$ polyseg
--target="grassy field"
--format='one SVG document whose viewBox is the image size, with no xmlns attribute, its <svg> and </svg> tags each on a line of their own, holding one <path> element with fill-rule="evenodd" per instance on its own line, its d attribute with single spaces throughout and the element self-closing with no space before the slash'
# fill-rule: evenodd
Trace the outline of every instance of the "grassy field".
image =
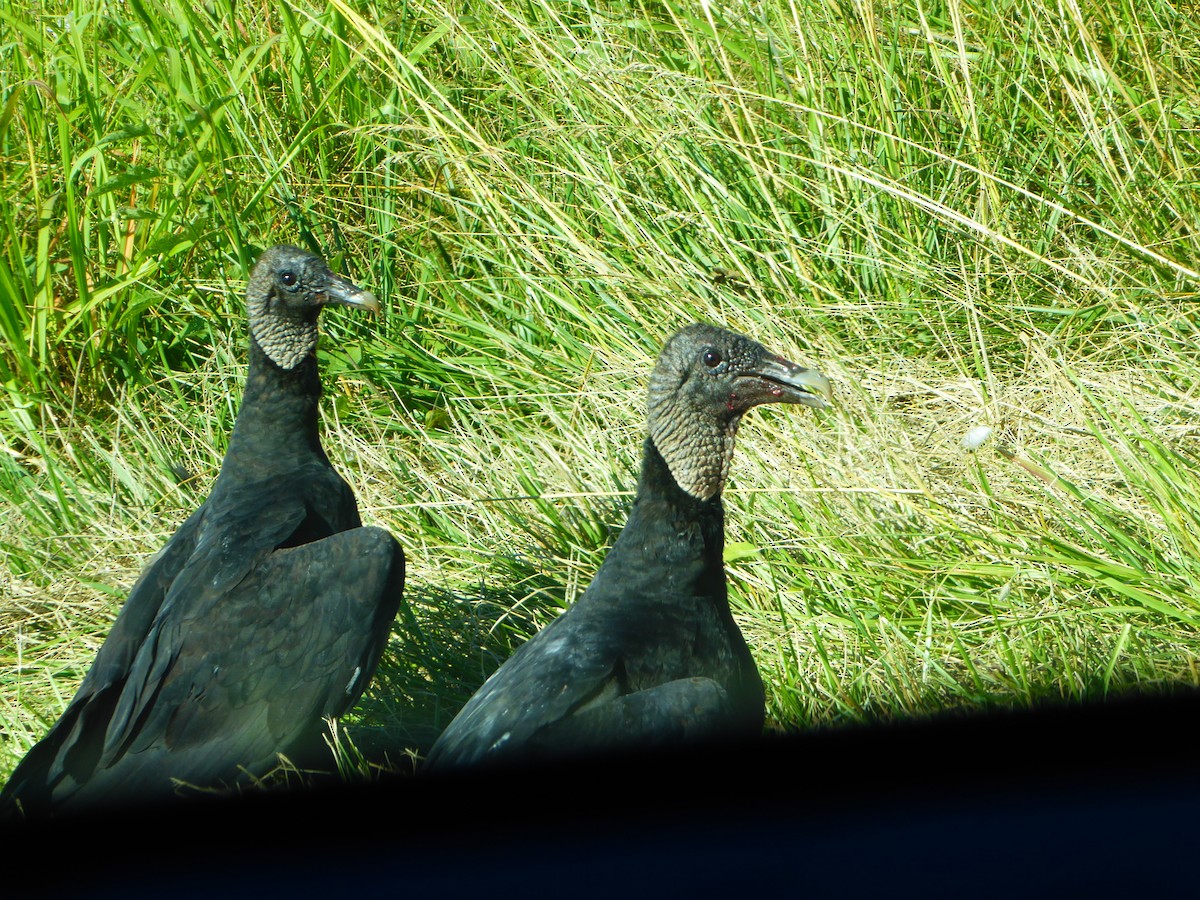
<svg viewBox="0 0 1200 900">
<path fill-rule="evenodd" d="M 491 0 L 191 5 L 163 0 L 48 0 L 33 10 L 0 0 L 0 778 L 5 776 L 69 701 L 141 567 L 208 492 L 238 409 L 245 359 L 244 277 L 261 247 L 288 241 L 314 249 L 382 298 L 388 314 L 377 322 L 335 310 L 323 318 L 324 445 L 357 492 L 365 519 L 393 530 L 407 550 L 409 619 L 398 623 L 378 679 L 344 727 L 366 753 L 400 767 L 427 745 L 492 669 L 584 588 L 625 516 L 639 465 L 645 379 L 663 338 L 696 318 L 735 328 L 824 371 L 836 384 L 834 410 L 758 409 L 743 425 L 725 505 L 732 604 L 766 681 L 770 727 L 785 730 L 1200 684 L 1200 362 L 1194 318 L 1200 260 L 1200 13 L 1182 0 L 932 0 L 753 0 L 746 2 Z"/>
</svg>

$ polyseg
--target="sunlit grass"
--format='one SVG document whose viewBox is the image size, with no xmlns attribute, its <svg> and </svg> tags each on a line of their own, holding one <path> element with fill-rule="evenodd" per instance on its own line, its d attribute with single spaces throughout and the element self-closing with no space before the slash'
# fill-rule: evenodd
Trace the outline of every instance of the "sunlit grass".
<svg viewBox="0 0 1200 900">
<path fill-rule="evenodd" d="M 1200 25 L 1168 4 L 762 2 L 749 4 L 419 2 L 319 7 L 76 1 L 25 12 L 0 5 L 0 549 L 0 774 L 9 769 L 68 702 L 141 566 L 207 493 L 235 418 L 245 364 L 241 281 L 259 248 L 285 240 L 313 248 L 385 299 L 386 320 L 324 317 L 325 448 L 357 492 L 366 519 L 398 534 L 409 556 L 408 594 L 415 618 L 399 623 L 376 683 L 336 738 L 346 772 L 422 750 L 496 664 L 584 589 L 627 511 L 640 457 L 645 378 L 664 337 L 693 319 L 715 320 L 824 370 L 836 384 L 834 410 L 758 409 L 743 426 L 726 501 L 732 602 L 767 683 L 770 727 L 788 729 L 1197 683 L 1197 331 Z M 975 451 L 961 442 L 978 425 L 993 431 Z"/>
</svg>

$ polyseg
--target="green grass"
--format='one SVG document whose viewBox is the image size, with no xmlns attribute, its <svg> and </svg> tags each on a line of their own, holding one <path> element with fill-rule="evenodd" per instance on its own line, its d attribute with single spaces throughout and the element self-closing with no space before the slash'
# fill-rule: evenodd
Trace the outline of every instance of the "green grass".
<svg viewBox="0 0 1200 900">
<path fill-rule="evenodd" d="M 333 740 L 348 772 L 367 758 L 406 767 L 497 664 L 585 588 L 624 517 L 637 474 L 646 375 L 665 336 L 695 318 L 731 326 L 824 370 L 837 384 L 835 410 L 760 409 L 743 427 L 727 499 L 731 600 L 765 678 L 771 727 L 785 730 L 1200 683 L 1199 370 L 1193 314 L 1200 263 L 1200 26 L 1195 11 L 1173 3 L 920 2 L 436 2 L 264 6 L 55 0 L 31 12 L 0 0 L 0 592 L 0 777 L 8 771 L 68 702 L 141 567 L 209 490 L 236 414 L 244 371 L 243 279 L 259 248 L 286 240 L 310 247 L 384 298 L 385 320 L 327 314 L 323 348 L 325 448 L 357 491 L 365 518 L 397 533 L 407 550 L 413 622 L 399 623 L 376 683 Z M 972 426 L 991 425 L 992 437 L 972 453 L 961 442 Z"/>
</svg>

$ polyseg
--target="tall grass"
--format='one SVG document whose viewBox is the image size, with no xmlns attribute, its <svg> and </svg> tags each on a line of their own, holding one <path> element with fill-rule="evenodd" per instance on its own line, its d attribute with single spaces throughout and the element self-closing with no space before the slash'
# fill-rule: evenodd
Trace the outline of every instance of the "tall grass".
<svg viewBox="0 0 1200 900">
<path fill-rule="evenodd" d="M 68 701 L 140 567 L 208 491 L 236 413 L 245 361 L 241 282 L 260 247 L 286 240 L 313 248 L 385 298 L 387 319 L 374 324 L 328 314 L 323 347 L 325 445 L 373 520 L 405 542 L 414 621 L 399 623 L 378 680 L 346 727 L 370 759 L 422 750 L 494 666 L 584 589 L 625 515 L 638 468 L 645 376 L 664 337 L 697 317 L 736 328 L 827 371 L 839 392 L 835 411 L 756 410 L 742 432 L 727 502 L 732 603 L 767 681 L 771 725 L 784 729 L 1166 687 L 1198 681 L 1196 338 L 1200 25 L 1171 3 L 765 1 L 746 4 L 437 2 L 263 6 L 60 0 L 31 12 L 0 4 L 0 439 L 0 575 L 10 601 L 0 613 L 0 770 L 10 768 Z M 962 437 L 983 424 L 992 437 L 971 452 Z"/>
</svg>

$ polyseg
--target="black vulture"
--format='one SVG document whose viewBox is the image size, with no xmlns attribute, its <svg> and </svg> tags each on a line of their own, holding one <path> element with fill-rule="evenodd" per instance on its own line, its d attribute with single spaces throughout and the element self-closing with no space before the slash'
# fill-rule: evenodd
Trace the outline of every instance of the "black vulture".
<svg viewBox="0 0 1200 900">
<path fill-rule="evenodd" d="M 640 480 L 630 517 L 591 583 L 576 602 L 524 645 L 485 682 L 433 744 L 422 771 L 673 744 L 709 738 L 761 735 L 764 719 L 764 691 L 753 659 L 730 611 L 723 562 L 723 509 L 721 495 L 729 470 L 738 426 L 744 412 L 763 403 L 793 403 L 822 408 L 832 396 L 829 382 L 820 372 L 791 363 L 748 337 L 705 324 L 693 324 L 676 333 L 664 347 L 649 382 L 648 427 Z"/>
<path fill-rule="evenodd" d="M 401 601 L 405 555 L 394 537 L 380 527 L 363 527 L 352 490 L 331 465 L 318 436 L 318 314 L 327 303 L 379 311 L 374 295 L 331 272 L 322 258 L 290 245 L 265 250 L 253 268 L 247 288 L 250 340 L 249 368 L 242 405 L 218 476 L 208 498 L 183 524 L 141 574 L 77 692 L 59 720 L 19 763 L 0 797 L 0 817 L 39 816 L 132 800 L 159 800 L 172 796 L 178 782 L 204 788 L 232 785 L 261 775 L 277 763 L 277 756 L 318 744 L 323 718 L 341 715 L 358 699 L 374 672 Z"/>
</svg>

